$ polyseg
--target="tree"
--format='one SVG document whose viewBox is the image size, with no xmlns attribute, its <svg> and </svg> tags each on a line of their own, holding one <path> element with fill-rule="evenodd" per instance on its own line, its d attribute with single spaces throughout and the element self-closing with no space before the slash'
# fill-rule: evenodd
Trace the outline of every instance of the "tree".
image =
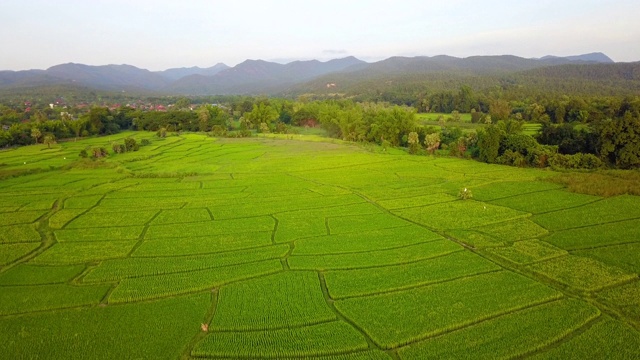
<svg viewBox="0 0 640 360">
<path fill-rule="evenodd" d="M 262 123 L 266 123 L 268 126 L 279 117 L 278 112 L 269 105 L 263 103 L 253 104 L 253 108 L 251 112 L 247 113 L 244 117 L 252 123 L 255 127 L 259 127 Z"/>
<path fill-rule="evenodd" d="M 479 129 L 478 134 L 479 160 L 489 163 L 495 163 L 497 158 L 499 155 L 500 145 L 505 134 L 498 126 L 490 125 L 483 129 Z"/>
<path fill-rule="evenodd" d="M 204 132 L 208 131 L 209 125 L 210 119 L 211 121 L 211 116 L 209 110 L 205 107 L 204 106 L 199 108 L 197 112 L 199 121 L 199 131 Z"/>
<path fill-rule="evenodd" d="M 184 97 L 182 97 L 176 101 L 175 106 L 174 104 L 175 109 L 180 110 L 190 108 L 191 104 L 191 101 L 188 99 Z"/>
<path fill-rule="evenodd" d="M 68 127 L 72 130 L 75 135 L 75 140 L 73 141 L 77 141 L 78 136 L 79 137 L 82 130 L 84 128 L 85 122 L 80 120 L 71 120 L 67 123 Z"/>
<path fill-rule="evenodd" d="M 640 116 L 635 116 L 628 110 L 622 118 L 608 121 L 602 124 L 599 129 L 600 137 L 600 152 L 601 156 L 607 159 L 618 167 L 624 169 L 636 168 L 640 167 Z"/>
<path fill-rule="evenodd" d="M 512 109 L 507 101 L 501 99 L 497 99 L 490 102 L 489 108 L 489 112 L 492 118 L 496 120 L 505 120 L 509 118 Z"/>
<path fill-rule="evenodd" d="M 428 134 L 425 136 L 425 140 L 424 142 L 428 152 L 432 154 L 437 150 L 440 145 L 440 134 L 436 132 L 437 133 Z"/>
<path fill-rule="evenodd" d="M 408 134 L 408 137 L 407 142 L 409 145 L 409 149 L 410 153 L 414 154 L 420 149 L 420 145 L 419 136 L 417 132 L 413 131 Z"/>
<path fill-rule="evenodd" d="M 55 136 L 52 134 L 46 134 L 43 139 L 43 143 L 46 144 L 50 149 L 52 144 L 56 144 Z"/>
<path fill-rule="evenodd" d="M 38 127 L 33 127 L 31 130 L 31 137 L 34 138 L 36 144 L 38 143 L 38 139 L 43 135 Z"/>
</svg>

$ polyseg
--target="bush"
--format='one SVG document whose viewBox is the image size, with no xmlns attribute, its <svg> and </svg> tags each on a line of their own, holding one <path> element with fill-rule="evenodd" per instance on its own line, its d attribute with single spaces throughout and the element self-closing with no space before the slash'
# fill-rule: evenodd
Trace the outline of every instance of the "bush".
<svg viewBox="0 0 640 360">
<path fill-rule="evenodd" d="M 523 167 L 528 164 L 527 160 L 521 153 L 513 151 L 509 149 L 496 159 L 496 162 L 500 164 L 512 166 Z"/>
<path fill-rule="evenodd" d="M 107 156 L 108 154 L 107 150 L 103 147 L 95 147 L 91 149 L 92 158 L 102 158 Z"/>
<path fill-rule="evenodd" d="M 522 134 L 507 134 L 503 139 L 500 145 L 500 153 L 503 153 L 508 150 L 519 153 L 525 156 L 529 154 L 530 151 L 534 151 L 539 145 L 534 138 L 528 135 Z"/>
<path fill-rule="evenodd" d="M 128 137 L 124 139 L 124 147 L 126 152 L 133 151 L 138 151 L 139 149 L 139 145 L 134 138 Z"/>
<path fill-rule="evenodd" d="M 146 146 L 151 144 L 150 140 L 146 139 L 142 139 L 141 142 L 141 146 Z"/>
<path fill-rule="evenodd" d="M 465 189 L 461 189 L 458 195 L 459 198 L 463 200 L 472 199 L 473 197 L 471 190 L 467 188 L 463 188 Z"/>
<path fill-rule="evenodd" d="M 588 154 L 578 153 L 573 155 L 555 154 L 549 159 L 549 165 L 554 168 L 563 169 L 596 169 L 600 168 L 604 166 L 603 162 L 593 154 Z"/>
<path fill-rule="evenodd" d="M 126 152 L 126 150 L 123 144 L 112 143 L 112 150 L 117 154 Z"/>
<path fill-rule="evenodd" d="M 88 158 L 88 153 L 86 149 L 84 149 L 80 151 L 79 156 L 83 158 Z"/>
</svg>

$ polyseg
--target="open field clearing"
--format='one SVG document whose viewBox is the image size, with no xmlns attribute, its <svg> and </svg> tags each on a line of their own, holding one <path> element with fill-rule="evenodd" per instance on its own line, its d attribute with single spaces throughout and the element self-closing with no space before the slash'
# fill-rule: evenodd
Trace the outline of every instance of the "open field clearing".
<svg viewBox="0 0 640 360">
<path fill-rule="evenodd" d="M 449 358 L 583 358 L 636 359 L 640 345 L 640 197 L 625 194 L 607 198 L 570 192 L 556 183 L 544 180 L 557 175 L 552 170 L 522 169 L 449 158 L 409 155 L 397 149 L 384 152 L 350 143 L 311 136 L 218 139 L 191 133 L 159 139 L 146 132 L 114 135 L 111 140 L 132 136 L 152 142 L 135 153 L 113 154 L 102 160 L 80 160 L 76 154 L 87 146 L 111 146 L 108 138 L 95 138 L 47 146 L 37 145 L 0 152 L 3 170 L 25 175 L 0 179 L 0 338 L 0 354 L 15 358 L 114 359 L 194 359 L 207 358 L 353 360 Z M 474 195 L 465 201 L 458 196 L 465 187 Z"/>
</svg>

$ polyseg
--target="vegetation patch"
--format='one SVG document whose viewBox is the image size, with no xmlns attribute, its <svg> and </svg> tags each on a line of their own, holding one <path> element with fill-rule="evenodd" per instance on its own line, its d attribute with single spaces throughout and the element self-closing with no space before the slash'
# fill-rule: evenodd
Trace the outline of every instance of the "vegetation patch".
<svg viewBox="0 0 640 360">
<path fill-rule="evenodd" d="M 631 220 L 573 229 L 558 231 L 543 239 L 558 247 L 569 250 L 575 250 L 636 242 L 640 241 L 640 219 Z"/>
<path fill-rule="evenodd" d="M 581 207 L 558 211 L 536 216 L 532 219 L 549 230 L 561 230 L 601 224 L 631 219 L 640 218 L 640 197 L 623 195 L 588 204 Z"/>
<path fill-rule="evenodd" d="M 364 269 L 328 271 L 324 275 L 330 296 L 334 299 L 339 299 L 347 297 L 360 296 L 405 289 L 475 275 L 482 273 L 500 270 L 499 266 L 472 253 L 464 251 L 449 255 L 408 264 Z"/>
<path fill-rule="evenodd" d="M 23 225 L 3 226 L 0 227 L 0 244 L 5 243 L 37 242 L 41 242 L 41 236 L 35 229 L 34 225 L 28 224 Z"/>
<path fill-rule="evenodd" d="M 85 269 L 85 265 L 59 266 L 37 266 L 25 264 L 20 264 L 0 274 L 0 285 L 37 285 L 63 283 L 68 282 L 79 274 Z"/>
<path fill-rule="evenodd" d="M 159 212 L 155 210 L 138 210 L 140 211 L 130 212 L 117 211 L 111 212 L 89 212 L 79 217 L 67 225 L 67 228 L 72 229 L 84 228 L 105 227 L 118 227 L 143 225 Z"/>
<path fill-rule="evenodd" d="M 544 359 L 586 359 L 586 358 L 619 360 L 637 358 L 637 349 L 640 348 L 640 334 L 629 326 L 625 324 L 607 317 L 596 323 L 586 331 L 579 334 L 570 340 L 562 343 L 546 352 L 540 354 L 532 358 L 539 360 Z"/>
<path fill-rule="evenodd" d="M 427 226 L 431 228 L 446 229 L 463 229 L 528 217 L 529 214 L 504 207 L 487 204 L 481 202 L 470 200 L 465 201 L 459 201 L 416 208 L 398 210 L 394 210 L 393 213 L 401 217 Z M 460 214 L 466 214 L 461 217 Z"/>
<path fill-rule="evenodd" d="M 49 310 L 98 304 L 106 294 L 110 287 L 109 285 L 79 286 L 61 285 L 13 286 L 2 286 L 0 293 L 0 315 L 18 314 L 36 311 Z"/>
<path fill-rule="evenodd" d="M 92 359 L 102 359 L 107 360 L 133 358 L 174 359 L 179 357 L 185 346 L 199 330 L 199 325 L 211 303 L 209 293 L 132 305 L 83 308 L 0 318 L 0 336 L 4 341 L 0 342 L 0 353 L 13 355 L 17 358 L 32 358 L 44 355 L 51 358 L 79 359 L 89 354 Z M 123 331 L 122 319 L 127 319 L 126 331 Z M 48 297 L 45 292 L 42 296 Z"/>
<path fill-rule="evenodd" d="M 609 286 L 626 282 L 638 277 L 638 275 L 623 270 L 617 267 L 605 264 L 590 258 L 570 255 L 535 264 L 529 265 L 528 269 L 543 275 L 560 283 L 582 291 L 596 291 Z"/>
<path fill-rule="evenodd" d="M 459 330 L 402 348 L 399 353 L 402 359 L 459 359 L 471 357 L 481 359 L 504 359 L 516 357 L 544 348 L 566 337 L 600 315 L 600 311 L 596 308 L 577 300 L 569 299 L 549 303 L 522 310 L 493 319 Z"/>
<path fill-rule="evenodd" d="M 550 181 L 566 186 L 568 190 L 576 193 L 587 194 L 596 196 L 609 197 L 628 194 L 629 195 L 640 195 L 640 173 L 636 171 L 622 171 L 611 170 L 607 171 L 591 172 L 586 173 L 578 172 L 572 172 L 562 173 L 548 179 Z"/>
<path fill-rule="evenodd" d="M 290 248 L 285 245 L 272 246 L 253 249 L 218 253 L 206 255 L 167 257 L 133 257 L 121 259 L 116 259 L 103 261 L 100 265 L 94 268 L 83 278 L 83 282 L 97 282 L 116 281 L 127 278 L 167 274 L 206 269 L 257 262 L 265 260 L 283 258 Z"/>
<path fill-rule="evenodd" d="M 356 233 L 352 233 L 314 237 L 297 240 L 295 246 L 294 255 L 338 254 L 357 252 L 363 252 L 395 248 L 443 239 L 440 235 L 418 226 L 412 225 L 388 229 L 384 229 L 369 231 L 363 231 Z"/>
<path fill-rule="evenodd" d="M 627 244 L 615 245 L 591 249 L 573 251 L 572 254 L 592 258 L 612 266 L 616 266 L 628 271 L 636 273 L 640 273 L 640 252 L 640 242 Z"/>
<path fill-rule="evenodd" d="M 447 236 L 468 246 L 474 248 L 483 248 L 503 246 L 505 245 L 505 242 L 499 240 L 489 235 L 472 230 L 455 229 L 453 230 L 448 230 L 446 233 Z"/>
<path fill-rule="evenodd" d="M 39 247 L 41 243 L 16 243 L 12 244 L 0 244 L 0 266 L 3 266 L 12 262 L 28 254 Z"/>
<path fill-rule="evenodd" d="M 505 272 L 492 273 L 429 286 L 417 289 L 361 298 L 356 298 L 336 301 L 335 306 L 343 314 L 352 320 L 368 334 L 376 344 L 386 349 L 393 348 L 459 328 L 496 316 L 561 297 L 561 294 L 541 284 L 513 273 Z"/>
<path fill-rule="evenodd" d="M 248 249 L 267 246 L 272 244 L 272 232 L 252 232 L 250 233 L 216 234 L 204 237 L 194 237 L 186 235 L 183 237 L 144 241 L 135 251 L 131 256 L 135 257 L 176 256 L 221 253 L 243 249 Z M 179 247 L 175 246 L 177 242 L 181 245 Z"/>
<path fill-rule="evenodd" d="M 99 241 L 120 240 L 118 241 L 133 240 L 137 240 L 142 233 L 144 227 L 140 226 L 130 226 L 132 227 L 93 228 L 71 229 L 58 230 L 54 231 L 56 239 L 61 242 L 76 242 Z"/>
<path fill-rule="evenodd" d="M 31 260 L 32 263 L 46 265 L 57 265 L 80 264 L 96 261 L 125 257 L 133 248 L 135 242 L 111 241 L 103 242 L 71 242 L 57 243 L 38 256 Z"/>
<path fill-rule="evenodd" d="M 449 240 L 439 240 L 395 249 L 374 251 L 357 253 L 322 255 L 290 256 L 288 259 L 289 266 L 293 269 L 316 270 L 343 269 L 352 269 L 400 264 L 408 263 L 449 254 L 464 250 L 461 246 Z"/>
<path fill-rule="evenodd" d="M 52 229 L 59 229 L 63 228 L 66 224 L 86 211 L 85 209 L 61 209 L 56 212 L 51 216 L 49 218 L 49 227 Z"/>
<path fill-rule="evenodd" d="M 328 226 L 331 234 L 357 233 L 370 230 L 394 228 L 410 225 L 411 223 L 386 213 L 381 213 L 377 214 L 358 215 L 331 217 L 328 218 Z"/>
<path fill-rule="evenodd" d="M 509 207 L 510 208 L 535 214 L 543 213 L 581 206 L 602 199 L 599 197 L 569 192 L 561 190 L 550 190 L 543 193 L 531 193 L 503 198 L 491 201 L 492 204 Z"/>
<path fill-rule="evenodd" d="M 309 326 L 267 331 L 235 332 L 213 332 L 195 346 L 191 353 L 192 356 L 203 357 L 223 357 L 240 358 L 261 357 L 271 358 L 324 356 L 347 352 L 367 349 L 368 345 L 364 337 L 352 327 L 340 321 L 333 321 L 327 323 Z M 385 359 L 380 353 L 373 353 L 368 357 L 360 357 L 354 356 L 353 360 L 366 359 Z M 344 357 L 345 360 L 352 360 L 353 357 Z M 329 359 L 342 359 L 342 357 L 333 357 Z"/>
<path fill-rule="evenodd" d="M 208 290 L 230 282 L 278 272 L 283 270 L 280 260 L 268 260 L 256 263 L 236 265 L 218 268 L 145 277 L 129 278 L 122 280 L 109 297 L 109 303 L 118 303 L 138 301 Z"/>
<path fill-rule="evenodd" d="M 178 224 L 156 225 L 150 226 L 145 236 L 145 239 L 179 238 L 187 236 L 222 235 L 237 233 L 273 231 L 275 224 L 274 218 L 264 216 L 262 217 L 257 217 L 226 220 L 219 220 L 189 224 Z"/>
<path fill-rule="evenodd" d="M 492 237 L 508 243 L 528 239 L 537 238 L 548 234 L 548 231 L 527 218 L 523 218 L 514 220 L 498 223 L 473 228 L 473 230 L 490 235 Z"/>
<path fill-rule="evenodd" d="M 556 184 L 534 181 L 506 181 L 502 182 L 497 182 L 482 186 L 477 187 L 473 189 L 474 193 L 474 198 L 479 201 L 494 201 L 498 199 L 521 196 L 524 194 L 541 193 L 540 195 L 545 196 L 544 192 L 560 188 L 560 186 Z"/>
<path fill-rule="evenodd" d="M 560 249 L 541 241 L 535 240 L 527 240 L 515 242 L 509 246 L 503 247 L 497 247 L 487 248 L 485 251 L 491 254 L 507 260 L 513 263 L 520 264 L 527 264 L 535 262 L 542 261 L 562 256 L 568 255 L 567 251 Z"/>
<path fill-rule="evenodd" d="M 12 225 L 23 224 L 29 224 L 34 222 L 46 213 L 46 211 L 17 211 L 19 212 L 14 212 L 9 216 L 4 216 L 0 217 L 0 227 Z"/>
<path fill-rule="evenodd" d="M 260 330 L 284 328 L 320 323 L 336 319 L 336 314 L 330 309 L 325 301 L 318 276 L 315 272 L 293 272 L 289 271 L 223 287 L 220 291 L 217 309 L 210 328 L 215 331 L 222 330 Z"/>
</svg>

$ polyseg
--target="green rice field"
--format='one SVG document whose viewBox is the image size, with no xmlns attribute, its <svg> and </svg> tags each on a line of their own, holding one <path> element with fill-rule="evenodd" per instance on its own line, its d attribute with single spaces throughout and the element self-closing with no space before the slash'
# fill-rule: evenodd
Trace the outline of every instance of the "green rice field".
<svg viewBox="0 0 640 360">
<path fill-rule="evenodd" d="M 40 145 L 0 150 L 0 359 L 287 359 L 354 360 L 377 359 L 636 359 L 640 357 L 640 197 L 627 195 L 606 198 L 570 192 L 549 180 L 554 171 L 500 166 L 446 157 L 414 156 L 397 149 L 379 149 L 308 135 L 271 135 L 240 139 L 219 139 L 197 134 L 182 134 L 161 139 L 150 133 L 128 133 L 56 144 L 50 148 Z M 78 153 L 87 147 L 105 146 L 129 136 L 151 141 L 136 152 L 111 155 L 104 160 L 79 159 Z M 463 200 L 457 196 L 466 187 L 474 198 Z"/>
</svg>

